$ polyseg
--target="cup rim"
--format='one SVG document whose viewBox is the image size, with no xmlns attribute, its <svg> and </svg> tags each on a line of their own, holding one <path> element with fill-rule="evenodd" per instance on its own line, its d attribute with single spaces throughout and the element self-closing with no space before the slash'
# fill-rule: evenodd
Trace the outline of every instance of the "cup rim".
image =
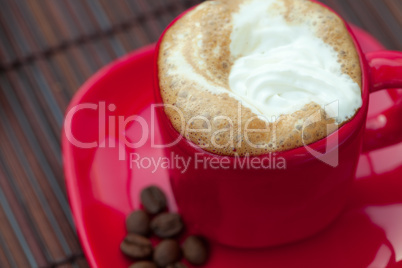
<svg viewBox="0 0 402 268">
<path fill-rule="evenodd" d="M 306 148 L 306 146 L 316 151 L 329 151 L 322 150 L 329 147 L 332 148 L 338 147 L 347 141 L 349 137 L 361 127 L 365 127 L 365 121 L 368 110 L 369 88 L 370 90 L 369 77 L 369 67 L 367 61 L 359 43 L 349 24 L 345 20 L 342 16 L 326 5 L 316 0 L 308 0 L 324 7 L 336 15 L 341 19 L 350 35 L 359 58 L 362 79 L 361 88 L 362 106 L 358 109 L 353 118 L 346 122 L 334 132 L 327 136 L 319 140 L 309 144 L 283 151 L 277 151 L 256 155 L 236 156 L 216 154 L 205 150 L 201 148 L 190 140 L 182 136 L 180 142 L 174 146 L 180 145 L 182 149 L 203 155 L 203 157 L 212 158 L 227 158 L 232 160 L 236 158 L 260 158 L 267 157 L 273 154 L 277 157 L 282 157 L 288 160 L 308 155 L 312 156 Z M 189 12 L 202 3 L 200 3 L 184 11 L 175 18 L 164 30 L 158 40 L 155 47 L 154 66 L 154 94 L 156 103 L 163 103 L 160 91 L 159 79 L 158 62 L 160 47 L 162 40 L 168 29 Z M 159 122 L 164 128 L 168 128 L 169 135 L 181 135 L 173 126 L 165 112 L 163 111 L 159 113 L 160 118 Z"/>
</svg>

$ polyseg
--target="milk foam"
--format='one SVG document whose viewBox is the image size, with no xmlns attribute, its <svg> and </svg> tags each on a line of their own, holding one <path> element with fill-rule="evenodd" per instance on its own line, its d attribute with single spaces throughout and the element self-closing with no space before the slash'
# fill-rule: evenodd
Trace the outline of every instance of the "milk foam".
<svg viewBox="0 0 402 268">
<path fill-rule="evenodd" d="M 252 0 L 241 5 L 238 13 L 233 14 L 230 51 L 236 59 L 232 67 L 229 77 L 230 90 L 249 104 L 257 108 L 261 115 L 269 119 L 277 118 L 281 115 L 293 113 L 309 103 L 314 102 L 323 107 L 335 101 L 339 101 L 337 121 L 339 123 L 351 118 L 362 103 L 359 85 L 341 71 L 341 65 L 338 61 L 338 54 L 333 48 L 315 35 L 313 26 L 306 24 L 289 24 L 282 15 L 276 13 L 272 6 L 275 2 L 282 3 L 282 1 L 268 0 Z M 336 111 L 332 111 L 331 117 L 336 116 Z"/>
<path fill-rule="evenodd" d="M 206 1 L 187 13 L 170 27 L 163 37 L 158 55 L 158 71 L 160 91 L 163 102 L 177 109 L 165 108 L 165 112 L 174 128 L 195 144 L 212 153 L 224 155 L 257 155 L 291 149 L 315 142 L 327 136 L 352 118 L 361 105 L 361 72 L 359 58 L 353 42 L 342 20 L 328 9 L 316 3 L 306 0 L 216 0 Z M 327 106 L 339 109 L 327 110 Z"/>
</svg>

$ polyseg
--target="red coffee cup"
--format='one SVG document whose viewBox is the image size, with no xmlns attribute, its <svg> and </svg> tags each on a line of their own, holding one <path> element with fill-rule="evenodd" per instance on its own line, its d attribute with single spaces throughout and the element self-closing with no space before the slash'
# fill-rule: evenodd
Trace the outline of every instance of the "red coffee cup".
<svg viewBox="0 0 402 268">
<path fill-rule="evenodd" d="M 216 155 L 203 150 L 190 141 L 184 138 L 173 127 L 162 108 L 157 110 L 161 133 L 166 145 L 178 141 L 175 145 L 166 148 L 166 153 L 190 161 L 188 168 L 184 173 L 182 169 L 174 168 L 169 170 L 172 189 L 180 212 L 190 233 L 199 234 L 220 243 L 237 247 L 260 247 L 278 245 L 308 237 L 325 228 L 340 214 L 347 200 L 350 187 L 353 181 L 361 149 L 372 150 L 400 141 L 402 136 L 402 125 L 397 117 L 402 112 L 402 101 L 387 114 L 382 114 L 370 122 L 371 129 L 366 131 L 366 124 L 369 94 L 378 90 L 402 87 L 402 52 L 382 51 L 364 54 L 356 40 L 349 26 L 345 23 L 352 37 L 360 58 L 362 73 L 362 106 L 353 119 L 325 138 L 307 146 L 273 154 L 238 158 L 234 157 Z M 155 63 L 155 89 L 156 103 L 163 103 L 160 93 L 156 56 Z M 287 169 L 281 169 L 276 161 L 284 161 Z M 166 29 L 156 46 L 158 56 L 161 41 Z M 174 20 L 168 27 L 172 26 L 184 13 Z M 260 163 L 260 168 L 255 168 L 252 163 Z M 264 169 L 270 162 L 271 168 Z"/>
</svg>

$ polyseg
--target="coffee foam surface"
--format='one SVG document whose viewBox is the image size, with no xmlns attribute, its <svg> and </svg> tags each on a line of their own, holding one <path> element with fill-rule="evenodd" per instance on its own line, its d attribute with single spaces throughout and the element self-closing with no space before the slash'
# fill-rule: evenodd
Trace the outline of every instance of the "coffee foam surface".
<svg viewBox="0 0 402 268">
<path fill-rule="evenodd" d="M 336 124 L 342 125 L 354 115 L 361 105 L 361 72 L 358 57 L 351 39 L 342 21 L 334 14 L 318 4 L 303 0 L 223 0 L 205 2 L 186 14 L 167 31 L 162 40 L 158 63 L 161 93 L 164 102 L 173 106 L 164 109 L 174 127 L 187 138 L 208 151 L 222 155 L 247 154 L 254 155 L 289 149 L 311 143 L 328 135 L 336 129 Z M 327 105 L 335 101 L 339 101 L 334 105 Z M 256 130 L 244 133 L 246 129 Z"/>
</svg>

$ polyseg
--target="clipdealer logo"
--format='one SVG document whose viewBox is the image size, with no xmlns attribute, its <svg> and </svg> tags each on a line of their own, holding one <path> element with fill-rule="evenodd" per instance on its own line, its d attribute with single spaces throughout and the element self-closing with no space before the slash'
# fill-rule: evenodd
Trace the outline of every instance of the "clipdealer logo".
<svg viewBox="0 0 402 268">
<path fill-rule="evenodd" d="M 169 144 L 157 144 L 155 137 L 157 120 L 155 110 L 162 107 L 176 110 L 181 117 L 182 124 L 185 124 L 184 116 L 178 108 L 172 105 L 166 104 L 152 104 L 150 118 L 145 118 L 139 115 L 124 116 L 115 114 L 117 106 L 113 104 L 106 105 L 106 102 L 102 101 L 98 103 L 83 103 L 73 107 L 67 112 L 64 123 L 64 129 L 65 135 L 69 142 L 74 146 L 85 149 L 98 148 L 118 148 L 119 160 L 126 161 L 126 148 L 136 149 L 141 147 L 150 142 L 150 148 L 167 148 L 176 145 L 180 140 L 184 138 L 184 135 L 179 135 L 177 139 Z M 322 120 L 322 114 L 318 111 L 310 116 L 305 121 L 302 128 L 302 141 L 305 148 L 311 155 L 323 162 L 333 167 L 337 167 L 339 162 L 338 141 L 338 133 L 336 124 L 327 125 L 327 133 L 331 133 L 331 143 L 326 139 L 325 151 L 316 151 L 311 144 L 308 144 L 304 139 L 306 128 L 310 125 Z M 93 127 L 98 130 L 97 137 L 92 137 L 92 141 L 84 137 L 76 137 L 73 132 L 73 125 L 74 120 L 80 120 L 79 116 L 85 116 L 86 120 L 90 119 L 92 124 L 85 127 Z M 245 157 L 235 156 L 237 167 L 244 168 L 256 168 L 266 166 L 269 164 L 251 162 L 259 158 Z M 336 101 L 324 107 L 326 119 L 331 118 L 336 118 L 338 114 L 338 102 Z M 165 160 L 141 160 L 138 155 L 130 155 L 130 162 L 135 162 L 142 161 L 142 163 L 149 162 L 149 167 L 161 166 Z M 132 125 L 136 125 L 137 132 L 134 138 L 126 132 Z M 247 133 L 252 131 L 244 129 L 245 141 L 256 148 L 261 145 L 252 144 L 247 137 Z M 226 163 L 223 157 L 223 163 L 217 163 L 219 168 L 225 169 Z M 278 168 L 278 164 L 284 161 L 278 161 L 269 168 Z M 267 155 L 274 159 L 278 158 L 274 152 Z M 209 119 L 198 116 L 195 119 L 208 121 Z M 206 131 L 190 129 L 187 124 L 186 131 Z M 212 135 L 211 144 L 218 147 Z M 206 164 L 215 166 L 214 159 L 212 163 Z M 234 137 L 234 133 L 230 133 L 230 137 Z M 170 158 L 170 162 L 178 160 Z M 279 164 L 282 167 L 287 164 Z M 263 130 L 251 130 L 254 131 L 265 131 Z M 229 117 L 224 120 L 231 120 Z M 116 139 L 109 139 L 113 137 Z"/>
</svg>

